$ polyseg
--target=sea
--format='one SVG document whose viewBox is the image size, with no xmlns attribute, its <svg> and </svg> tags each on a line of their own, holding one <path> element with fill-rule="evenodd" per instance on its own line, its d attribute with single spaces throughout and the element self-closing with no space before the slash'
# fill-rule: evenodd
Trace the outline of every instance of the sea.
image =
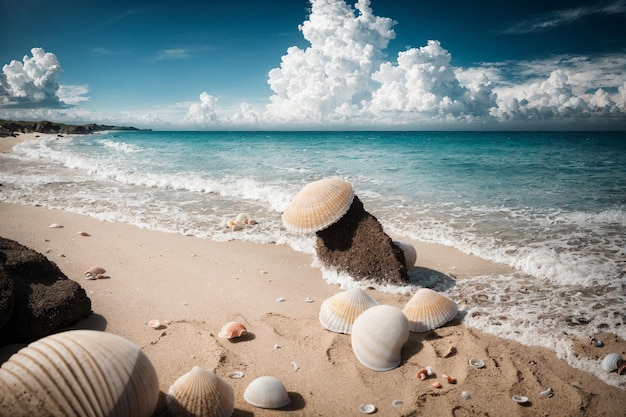
<svg viewBox="0 0 626 417">
<path fill-rule="evenodd" d="M 293 196 L 307 183 L 327 177 L 341 177 L 351 182 L 365 209 L 377 218 L 387 233 L 397 237 L 447 245 L 474 256 L 509 266 L 512 273 L 443 280 L 434 279 L 401 287 L 378 287 L 380 291 L 408 293 L 423 285 L 439 290 L 458 303 L 466 326 L 525 344 L 550 348 L 574 367 L 591 372 L 609 384 L 626 389 L 626 378 L 602 370 L 597 360 L 575 355 L 571 340 L 611 332 L 626 340 L 626 132 L 283 132 L 109 131 L 90 135 L 48 135 L 18 144 L 10 154 L 0 154 L 0 202 L 43 206 L 87 215 L 104 221 L 128 223 L 144 228 L 219 241 L 238 240 L 290 246 L 294 250 L 312 254 L 315 267 L 315 236 L 291 234 L 282 224 L 281 215 Z M 325 280 L 345 288 L 356 285 L 352 279 L 319 266 Z M 242 213 L 257 223 L 233 231 L 226 225 Z"/>
</svg>

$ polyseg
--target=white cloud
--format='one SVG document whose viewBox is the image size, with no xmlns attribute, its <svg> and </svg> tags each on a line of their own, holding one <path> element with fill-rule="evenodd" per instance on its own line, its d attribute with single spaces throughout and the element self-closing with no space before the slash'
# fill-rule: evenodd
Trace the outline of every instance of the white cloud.
<svg viewBox="0 0 626 417">
<path fill-rule="evenodd" d="M 74 104 L 89 99 L 83 95 L 88 92 L 87 86 L 59 86 L 58 79 L 61 67 L 54 53 L 46 52 L 41 48 L 31 48 L 32 57 L 24 56 L 23 61 L 14 60 L 3 66 L 0 75 L 0 107 L 31 108 L 39 107 L 52 108 L 59 108 Z"/>
<path fill-rule="evenodd" d="M 153 59 L 153 61 L 171 60 L 175 60 L 186 59 L 191 57 L 191 50 L 184 48 L 175 48 L 173 49 L 167 49 L 159 51 Z"/>
</svg>

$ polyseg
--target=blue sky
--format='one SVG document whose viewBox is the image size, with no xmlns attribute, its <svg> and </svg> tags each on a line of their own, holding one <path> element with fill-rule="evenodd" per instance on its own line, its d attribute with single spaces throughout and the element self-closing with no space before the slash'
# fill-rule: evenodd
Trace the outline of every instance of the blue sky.
<svg viewBox="0 0 626 417">
<path fill-rule="evenodd" d="M 505 129 L 626 129 L 626 4 L 626 0 L 517 2 L 483 1 L 479 6 L 468 1 L 408 2 L 401 0 L 346 1 L 342 0 L 204 1 L 97 1 L 0 0 L 0 118 L 62 121 L 69 123 L 101 123 L 165 129 Z"/>
</svg>

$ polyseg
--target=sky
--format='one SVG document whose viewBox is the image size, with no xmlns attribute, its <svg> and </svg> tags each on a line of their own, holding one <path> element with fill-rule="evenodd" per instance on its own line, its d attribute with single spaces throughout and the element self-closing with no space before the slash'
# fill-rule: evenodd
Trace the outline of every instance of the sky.
<svg viewBox="0 0 626 417">
<path fill-rule="evenodd" d="M 0 119 L 49 120 L 73 124 L 96 123 L 168 130 L 303 130 L 381 129 L 389 130 L 626 130 L 626 0 L 525 2 L 448 0 L 432 2 L 408 2 L 404 0 L 241 0 L 234 2 L 206 0 L 93 1 L 75 0 L 0 0 Z"/>
</svg>

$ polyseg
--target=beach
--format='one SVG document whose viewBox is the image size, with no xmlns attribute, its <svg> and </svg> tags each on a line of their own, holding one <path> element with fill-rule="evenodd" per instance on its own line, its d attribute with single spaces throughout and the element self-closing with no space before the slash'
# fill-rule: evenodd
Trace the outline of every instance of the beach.
<svg viewBox="0 0 626 417">
<path fill-rule="evenodd" d="M 130 224 L 103 221 L 70 212 L 27 205 L 0 203 L 0 235 L 47 255 L 69 277 L 83 286 L 92 302 L 93 315 L 73 326 L 120 334 L 140 347 L 154 365 L 159 379 L 161 398 L 154 416 L 168 416 L 164 398 L 171 383 L 197 365 L 224 377 L 233 387 L 235 395 L 235 416 L 357 416 L 361 404 L 375 404 L 377 416 L 622 416 L 626 411 L 626 392 L 566 363 L 550 350 L 503 339 L 465 326 L 462 314 L 443 327 L 424 333 L 412 333 L 403 348 L 400 366 L 384 373 L 368 370 L 356 359 L 351 347 L 350 336 L 331 332 L 322 327 L 317 317 L 323 300 L 341 291 L 324 280 L 311 255 L 295 251 L 286 245 L 231 241 L 220 242 L 207 239 L 143 229 Z M 458 281 L 484 275 L 504 273 L 509 267 L 469 255 L 449 247 L 412 240 L 418 255 L 415 268 L 452 275 Z M 255 408 L 244 400 L 243 391 L 254 378 L 264 375 L 276 376 L 284 383 L 292 402 L 278 411 Z M 595 348 L 588 339 L 575 339 L 576 354 L 598 361 L 610 351 L 625 355 L 626 343 L 613 334 L 598 334 L 605 346 Z M 232 320 L 245 323 L 249 333 L 240 339 L 228 340 L 217 336 L 223 324 Z M 367 293 L 379 303 L 402 308 L 411 295 L 386 293 L 367 289 Z M 108 279 L 85 280 L 84 271 L 95 264 L 106 268 Z M 416 371 L 430 365 L 435 373 L 423 382 L 415 378 Z M 22 346 L 10 345 L 0 349 L 0 361 L 4 361 Z M 0 150 L 9 152 L 15 138 L 0 138 Z M 474 370 L 467 362 L 472 358 L 483 359 L 486 367 Z M 162 328 L 155 330 L 146 324 L 151 319 L 161 320 Z M 522 404 L 512 401 L 514 395 L 527 396 L 529 401 Z M 243 371 L 243 379 L 227 378 L 232 371 Z M 455 384 L 444 381 L 443 374 L 456 378 Z M 554 392 L 549 398 L 539 394 L 549 388 Z M 402 400 L 403 404 L 395 408 L 393 400 Z M 18 140 L 34 137 L 20 134 Z M 48 227 L 57 222 L 62 228 Z"/>
</svg>

